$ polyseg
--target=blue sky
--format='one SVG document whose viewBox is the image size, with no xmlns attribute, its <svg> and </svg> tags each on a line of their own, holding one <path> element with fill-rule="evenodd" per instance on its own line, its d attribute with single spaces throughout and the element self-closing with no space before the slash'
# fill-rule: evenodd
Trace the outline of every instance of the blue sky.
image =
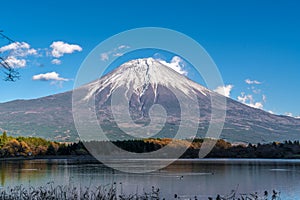
<svg viewBox="0 0 300 200">
<path fill-rule="evenodd" d="M 72 89 L 77 71 L 85 58 L 94 47 L 107 38 L 120 32 L 139 27 L 160 27 L 169 28 L 183 33 L 193 38 L 203 46 L 217 64 L 228 90 L 231 98 L 279 114 L 286 114 L 290 113 L 294 116 L 300 116 L 300 94 L 298 90 L 300 83 L 300 4 L 296 1 L 176 1 L 170 3 L 166 1 L 131 1 L 127 3 L 123 1 L 23 1 L 10 0 L 2 2 L 0 15 L 1 19 L 0 28 L 7 35 L 19 42 L 18 48 L 24 47 L 22 51 L 26 56 L 18 58 L 14 63 L 22 65 L 19 69 L 21 76 L 20 80 L 14 83 L 2 81 L 0 83 L 0 102 L 18 99 L 26 99 L 35 98 L 66 91 Z M 0 39 L 0 47 L 6 46 L 5 39 Z M 166 55 L 166 62 L 171 62 L 172 57 Z M 58 59 L 61 64 L 52 64 L 54 59 Z M 40 81 L 49 77 L 53 80 Z M 36 55 L 33 51 L 29 52 L 30 48 L 36 50 Z M 22 59 L 26 60 L 26 64 L 22 63 Z"/>
</svg>

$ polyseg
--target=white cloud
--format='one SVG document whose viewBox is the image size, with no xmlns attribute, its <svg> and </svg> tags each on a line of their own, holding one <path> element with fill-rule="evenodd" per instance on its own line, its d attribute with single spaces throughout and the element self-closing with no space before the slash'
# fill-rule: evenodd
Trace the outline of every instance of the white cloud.
<svg viewBox="0 0 300 200">
<path fill-rule="evenodd" d="M 74 52 L 75 51 L 82 51 L 82 47 L 78 46 L 80 45 L 73 44 L 69 44 L 62 41 L 55 41 L 49 46 L 52 48 L 51 55 L 56 58 L 60 58 L 61 57 L 65 54 L 70 54 Z"/>
<path fill-rule="evenodd" d="M 123 53 L 114 53 L 113 56 L 115 57 L 119 57 L 123 55 Z"/>
<path fill-rule="evenodd" d="M 263 102 L 266 103 L 267 99 L 266 95 L 263 94 L 262 97 Z"/>
<path fill-rule="evenodd" d="M 263 91 L 260 89 L 258 89 L 253 86 L 251 86 L 251 89 L 254 94 L 259 94 Z M 249 87 L 249 89 L 250 89 L 250 88 Z"/>
<path fill-rule="evenodd" d="M 24 42 L 16 42 L 9 44 L 0 48 L 0 52 L 2 53 L 7 52 L 9 51 L 9 55 L 12 56 L 24 57 L 30 55 L 37 55 L 37 50 L 33 48 L 30 48 L 30 45 L 28 43 Z"/>
<path fill-rule="evenodd" d="M 32 48 L 31 49 L 27 49 L 29 50 L 27 51 L 29 55 L 37 55 L 37 50 Z"/>
<path fill-rule="evenodd" d="M 28 43 L 24 42 L 14 42 L 4 46 L 0 47 L 0 49 L 1 57 L 5 60 L 0 62 L 5 62 L 12 67 L 15 68 L 25 67 L 30 63 L 33 65 L 40 62 L 37 61 L 37 58 L 46 56 L 50 56 L 52 60 L 51 59 L 51 63 L 57 65 L 61 64 L 61 60 L 56 58 L 58 58 L 62 57 L 65 53 L 69 54 L 74 52 L 75 51 L 82 51 L 82 49 L 79 45 L 73 44 L 68 44 L 61 41 L 56 41 L 51 44 L 52 49 L 46 48 L 39 48 L 35 49 L 31 47 Z M 33 58 L 34 55 L 34 60 Z"/>
<path fill-rule="evenodd" d="M 283 114 L 290 117 L 293 117 L 293 114 L 291 112 L 287 112 Z"/>
<path fill-rule="evenodd" d="M 252 95 L 250 94 L 246 95 L 243 91 L 240 96 L 237 97 L 238 101 L 244 104 L 254 108 L 263 109 L 263 103 L 261 102 L 255 102 L 255 101 Z"/>
<path fill-rule="evenodd" d="M 109 54 L 107 53 L 103 53 L 100 55 L 100 59 L 103 61 L 105 61 L 109 60 Z"/>
<path fill-rule="evenodd" d="M 260 81 L 247 79 L 244 81 L 248 84 L 262 84 Z"/>
<path fill-rule="evenodd" d="M 25 67 L 27 63 L 27 62 L 25 58 L 28 56 L 35 55 L 37 55 L 37 50 L 33 48 L 30 48 L 30 46 L 28 43 L 24 42 L 15 42 L 4 46 L 0 47 L 0 51 L 1 55 L 5 60 L 3 61 L 5 62 L 10 66 L 13 68 L 18 68 Z"/>
<path fill-rule="evenodd" d="M 61 64 L 61 60 L 57 59 L 53 59 L 51 62 L 52 64 L 59 65 Z"/>
<path fill-rule="evenodd" d="M 285 112 L 284 115 L 298 119 L 300 119 L 300 116 L 294 116 L 294 114 L 290 112 Z"/>
<path fill-rule="evenodd" d="M 263 91 L 261 89 L 257 88 L 258 86 L 256 85 L 260 85 L 263 84 L 263 83 L 257 80 L 246 79 L 245 82 L 246 84 L 251 85 L 246 89 L 250 90 L 250 94 L 246 94 L 245 92 L 241 92 L 241 95 L 237 97 L 237 100 L 242 103 L 249 106 L 254 108 L 263 109 L 264 105 L 267 101 L 267 98 L 265 94 L 262 94 Z M 272 111 L 268 111 L 268 112 L 273 114 L 273 112 Z M 256 100 L 259 99 L 258 101 Z"/>
<path fill-rule="evenodd" d="M 10 67 L 15 68 L 21 68 L 26 66 L 26 60 L 24 59 L 19 59 L 14 56 L 9 56 L 5 59 L 4 63 L 5 61 Z"/>
<path fill-rule="evenodd" d="M 255 102 L 254 104 L 252 103 L 248 104 L 249 106 L 260 109 L 263 109 L 263 104 L 260 102 Z"/>
<path fill-rule="evenodd" d="M 103 61 L 107 61 L 109 60 L 111 55 L 114 57 L 119 57 L 123 55 L 124 53 L 125 52 L 121 52 L 125 49 L 131 48 L 129 46 L 125 45 L 121 45 L 109 51 L 101 53 L 100 55 L 100 59 Z"/>
<path fill-rule="evenodd" d="M 233 85 L 227 85 L 225 86 L 218 86 L 214 91 L 224 96 L 229 97 L 230 97 L 230 94 L 233 87 Z"/>
<path fill-rule="evenodd" d="M 162 64 L 172 69 L 181 74 L 186 75 L 189 73 L 183 69 L 184 67 L 184 62 L 180 57 L 176 56 L 175 55 L 169 63 L 164 60 L 161 59 L 157 59 L 157 61 L 158 61 Z"/>
<path fill-rule="evenodd" d="M 49 73 L 35 75 L 31 78 L 34 80 L 49 81 L 69 81 L 69 79 L 64 78 L 60 77 L 58 73 L 54 72 L 47 72 Z"/>
<path fill-rule="evenodd" d="M 119 50 L 124 49 L 126 49 L 130 47 L 126 45 L 121 45 L 118 47 Z"/>
<path fill-rule="evenodd" d="M 12 50 L 16 50 L 22 48 L 29 49 L 30 47 L 31 46 L 27 43 L 23 42 L 19 43 L 21 42 L 15 42 L 10 44 L 9 44 L 0 48 L 0 52 L 3 52 Z"/>
</svg>

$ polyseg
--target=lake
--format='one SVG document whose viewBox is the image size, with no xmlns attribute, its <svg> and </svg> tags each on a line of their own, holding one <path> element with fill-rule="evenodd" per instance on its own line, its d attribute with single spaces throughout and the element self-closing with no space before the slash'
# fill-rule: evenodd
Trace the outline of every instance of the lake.
<svg viewBox="0 0 300 200">
<path fill-rule="evenodd" d="M 75 184 L 79 186 L 96 186 L 117 183 L 117 189 L 125 193 L 133 193 L 146 191 L 150 191 L 152 186 L 160 188 L 161 195 L 167 199 L 173 199 L 174 194 L 192 197 L 196 195 L 201 199 L 207 199 L 208 196 L 216 197 L 217 194 L 225 195 L 230 193 L 232 189 L 238 189 L 238 193 L 259 192 L 260 195 L 266 190 L 270 192 L 275 189 L 281 192 L 281 199 L 300 199 L 300 160 L 249 159 L 185 159 L 177 161 L 165 168 L 155 172 L 139 174 L 127 173 L 114 170 L 103 165 L 91 162 L 81 162 L 79 163 L 74 160 L 62 159 L 42 159 L 38 160 L 18 160 L 0 161 L 0 180 L 1 187 L 13 186 L 22 184 L 25 186 L 36 186 L 45 185 L 52 180 L 54 185 L 59 184 Z M 147 168 L 147 166 L 164 162 L 163 160 L 151 160 L 143 162 L 132 160 L 126 160 L 115 164 L 120 166 L 127 167 L 129 163 L 136 168 Z"/>
</svg>

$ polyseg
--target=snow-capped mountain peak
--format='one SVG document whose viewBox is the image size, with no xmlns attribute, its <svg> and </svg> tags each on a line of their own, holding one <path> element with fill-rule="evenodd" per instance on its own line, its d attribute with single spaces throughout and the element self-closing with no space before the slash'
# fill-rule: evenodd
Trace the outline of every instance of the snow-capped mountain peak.
<svg viewBox="0 0 300 200">
<path fill-rule="evenodd" d="M 151 86 L 153 90 L 156 97 L 157 94 L 157 89 L 158 85 L 164 86 L 168 88 L 178 89 L 186 95 L 188 96 L 192 93 L 197 94 L 195 93 L 200 92 L 204 95 L 206 95 L 210 92 L 207 89 L 192 81 L 183 75 L 180 74 L 175 71 L 167 66 L 164 65 L 159 61 L 152 58 L 144 58 L 140 59 L 132 60 L 123 64 L 115 70 L 109 74 L 102 78 L 88 85 L 89 91 L 88 96 L 87 94 L 86 99 L 88 99 L 93 95 L 100 92 L 105 88 L 110 87 L 110 95 L 117 87 L 124 87 L 131 90 L 139 96 L 142 96 L 146 90 Z"/>
</svg>

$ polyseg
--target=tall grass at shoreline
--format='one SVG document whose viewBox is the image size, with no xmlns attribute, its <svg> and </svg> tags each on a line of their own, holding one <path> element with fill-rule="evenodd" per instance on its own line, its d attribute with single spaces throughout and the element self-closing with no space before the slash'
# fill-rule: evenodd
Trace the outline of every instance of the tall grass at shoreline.
<svg viewBox="0 0 300 200">
<path fill-rule="evenodd" d="M 152 190 L 149 192 L 143 191 L 143 194 L 124 194 L 121 188 L 120 192 L 117 192 L 117 184 L 115 183 L 109 185 L 93 187 L 78 187 L 72 184 L 63 186 L 59 185 L 55 186 L 53 182 L 49 182 L 44 186 L 35 187 L 31 186 L 27 187 L 23 185 L 20 185 L 12 187 L 0 188 L 0 200 L 114 200 L 145 199 L 161 199 L 159 196 L 159 189 L 152 187 Z"/>
<path fill-rule="evenodd" d="M 72 184 L 63 186 L 61 185 L 54 185 L 54 182 L 50 182 L 43 186 L 39 186 L 37 187 L 20 185 L 12 187 L 0 188 L 0 200 L 164 200 L 165 198 L 161 197 L 159 188 L 152 187 L 150 191 L 143 190 L 142 194 L 137 191 L 135 194 L 127 194 L 123 193 L 122 183 L 121 188 L 117 187 L 118 184 L 114 183 L 109 185 L 92 187 L 78 187 Z M 280 200 L 280 193 L 274 190 L 269 194 L 266 190 L 261 196 L 257 193 L 242 194 L 238 194 L 237 189 L 232 191 L 229 195 L 225 196 L 217 195 L 214 197 L 204 197 L 209 200 L 241 200 L 245 199 L 250 200 Z M 197 195 L 190 197 L 190 196 L 174 194 L 172 199 L 191 200 L 197 200 L 204 199 L 202 195 L 197 196 Z"/>
</svg>

